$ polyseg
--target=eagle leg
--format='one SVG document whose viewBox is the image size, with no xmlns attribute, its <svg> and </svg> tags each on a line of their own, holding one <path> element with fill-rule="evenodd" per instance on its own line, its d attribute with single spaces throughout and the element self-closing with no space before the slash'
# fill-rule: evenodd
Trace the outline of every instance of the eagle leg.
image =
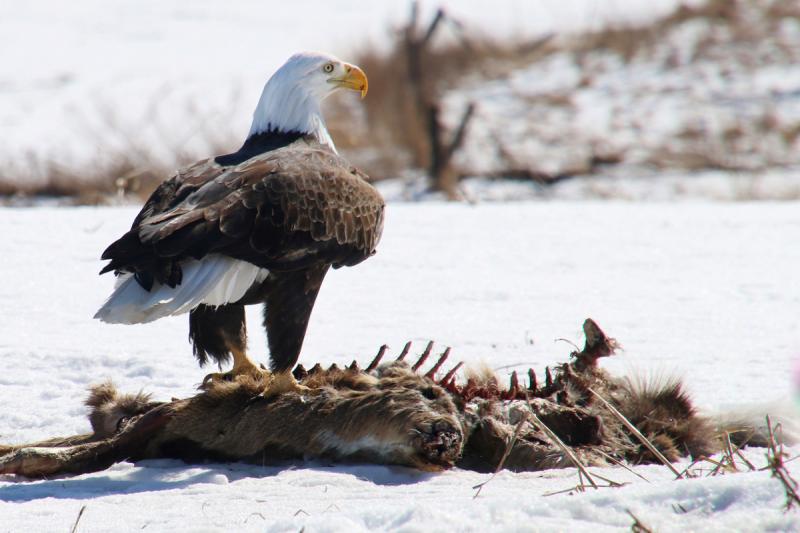
<svg viewBox="0 0 800 533">
<path fill-rule="evenodd" d="M 228 362 L 234 357 L 234 367 L 243 365 L 246 359 L 244 355 L 247 345 L 247 336 L 245 310 L 244 305 L 230 304 L 218 306 L 212 306 L 201 304 L 192 310 L 189 314 L 189 336 L 195 355 L 202 366 L 212 360 L 220 366 Z M 238 356 L 234 355 L 239 352 Z"/>
<path fill-rule="evenodd" d="M 272 378 L 264 395 L 268 396 L 277 395 L 285 392 L 310 393 L 311 389 L 298 384 L 291 371 L 298 360 L 314 303 L 329 265 L 323 264 L 301 270 L 271 273 L 265 285 L 264 323 L 267 331 L 267 336 L 270 353 L 270 367 L 273 373 Z"/>
</svg>

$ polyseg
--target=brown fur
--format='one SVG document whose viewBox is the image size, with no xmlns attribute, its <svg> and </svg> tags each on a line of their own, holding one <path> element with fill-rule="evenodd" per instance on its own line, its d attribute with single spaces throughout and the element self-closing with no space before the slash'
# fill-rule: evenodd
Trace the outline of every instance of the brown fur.
<svg viewBox="0 0 800 533">
<path fill-rule="evenodd" d="M 683 386 L 679 381 L 673 380 L 662 383 L 636 384 L 628 380 L 622 389 L 621 411 L 669 460 L 674 461 L 687 454 L 694 458 L 711 455 L 719 448 L 713 425 L 706 417 L 699 416 Z M 629 454 L 634 462 L 653 462 L 656 458 L 641 445 L 638 450 Z"/>
<path fill-rule="evenodd" d="M 314 457 L 339 461 L 364 461 L 408 465 L 427 470 L 438 470 L 452 466 L 460 454 L 463 432 L 452 400 L 444 390 L 412 372 L 401 362 L 381 368 L 374 376 L 352 371 L 330 371 L 308 380 L 317 389 L 311 397 L 292 393 L 270 398 L 263 397 L 264 384 L 251 377 L 240 377 L 234 382 L 213 383 L 206 391 L 192 398 L 164 404 L 151 403 L 146 395 L 119 395 L 110 383 L 94 386 L 87 403 L 96 438 L 106 438 L 110 427 L 114 433 L 124 427 L 127 420 L 158 407 L 169 406 L 171 413 L 162 430 L 134 455 L 133 459 L 173 457 L 191 461 L 214 459 L 270 463 L 282 460 Z"/>
<path fill-rule="evenodd" d="M 151 395 L 140 392 L 135 395 L 128 394 L 119 396 L 111 380 L 90 389 L 90 394 L 85 403 L 91 408 L 89 419 L 95 435 L 103 438 L 111 436 L 119 430 L 122 423 L 127 419 L 143 413 L 156 406 L 155 402 L 150 401 Z"/>
<path fill-rule="evenodd" d="M 94 434 L 0 449 L 0 472 L 36 476 L 97 470 L 119 460 L 170 457 L 188 461 L 239 460 L 262 464 L 309 458 L 337 461 L 360 461 L 405 465 L 427 470 L 438 470 L 454 466 L 482 471 L 494 471 L 508 451 L 503 467 L 517 471 L 563 467 L 571 464 L 532 415 L 569 446 L 586 465 L 605 465 L 608 456 L 633 463 L 656 461 L 589 389 L 613 403 L 670 461 L 687 454 L 697 457 L 719 449 L 720 443 L 710 422 L 698 415 L 678 381 L 640 385 L 613 378 L 597 365 L 598 359 L 611 354 L 616 343 L 606 337 L 592 321 L 586 321 L 587 347 L 572 354 L 572 361 L 547 372 L 543 385 L 537 384 L 535 374 L 530 370 L 528 387 L 522 387 L 515 373 L 508 388 L 501 387 L 493 374 L 476 374 L 461 385 L 448 376 L 437 382 L 433 369 L 424 375 L 416 372 L 422 362 L 411 366 L 399 360 L 377 367 L 383 349 L 366 371 L 359 370 L 355 362 L 348 369 L 332 368 L 295 369 L 296 378 L 313 392 L 264 397 L 264 383 L 256 378 L 241 375 L 232 382 L 214 382 L 203 392 L 191 398 L 164 403 L 151 402 L 148 395 L 120 395 L 109 382 L 93 388 L 87 403 Z M 61 449 L 56 461 L 52 452 L 43 451 L 42 446 Z M 444 353 L 433 368 L 439 368 L 448 355 Z"/>
</svg>

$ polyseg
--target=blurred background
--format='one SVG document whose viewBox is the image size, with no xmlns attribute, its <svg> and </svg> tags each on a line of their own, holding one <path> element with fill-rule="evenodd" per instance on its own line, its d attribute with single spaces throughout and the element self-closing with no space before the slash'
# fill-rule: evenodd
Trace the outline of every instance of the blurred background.
<svg viewBox="0 0 800 533">
<path fill-rule="evenodd" d="M 235 150 L 243 141 L 265 80 L 293 53 L 302 50 L 324 50 L 363 67 L 370 80 L 370 94 L 362 102 L 354 95 L 335 96 L 323 107 L 338 150 L 373 177 L 389 200 L 445 199 L 471 201 L 541 198 L 770 200 L 800 199 L 800 0 L 532 0 L 389 2 L 301 0 L 286 2 L 198 0 L 84 1 L 33 0 L 0 3 L 0 203 L 8 205 L 138 203 L 175 168 L 202 158 Z"/>
</svg>

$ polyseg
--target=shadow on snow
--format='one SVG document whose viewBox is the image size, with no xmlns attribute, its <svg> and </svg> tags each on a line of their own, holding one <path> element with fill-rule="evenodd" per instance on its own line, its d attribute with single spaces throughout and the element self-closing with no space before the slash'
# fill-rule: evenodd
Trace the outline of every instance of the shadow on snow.
<svg viewBox="0 0 800 533">
<path fill-rule="evenodd" d="M 290 471 L 306 471 L 322 474 L 336 475 L 340 479 L 352 478 L 367 483 L 386 486 L 412 484 L 426 481 L 435 475 L 404 467 L 360 464 L 331 466 L 317 462 L 295 463 L 279 466 L 257 466 L 238 463 L 191 465 L 175 460 L 148 460 L 134 464 L 124 463 L 106 471 L 69 478 L 57 478 L 46 480 L 30 480 L 8 476 L 0 476 L 0 501 L 11 502 L 24 502 L 47 498 L 74 499 L 91 499 L 108 495 L 130 494 L 157 491 L 181 490 L 195 485 L 232 483 L 244 479 L 271 478 Z"/>
</svg>

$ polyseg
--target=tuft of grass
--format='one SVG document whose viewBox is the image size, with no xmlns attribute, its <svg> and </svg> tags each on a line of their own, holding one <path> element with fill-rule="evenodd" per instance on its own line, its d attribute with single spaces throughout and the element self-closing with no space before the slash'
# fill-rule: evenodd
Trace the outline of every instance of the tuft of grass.
<svg viewBox="0 0 800 533">
<path fill-rule="evenodd" d="M 630 510 L 626 510 L 626 513 L 634 520 L 630 528 L 633 533 L 653 533 L 653 530 L 647 526 L 635 515 Z"/>
<path fill-rule="evenodd" d="M 609 402 L 592 388 L 588 386 L 588 390 L 617 418 L 660 462 L 666 466 L 675 474 L 677 479 L 681 479 L 684 475 L 676 469 L 672 464 L 651 441 L 644 436 L 632 423 Z"/>
<path fill-rule="evenodd" d="M 77 516 L 72 528 L 71 529 L 71 533 L 76 533 L 78 528 L 78 525 L 86 509 L 86 505 L 83 505 L 80 509 Z"/>
<path fill-rule="evenodd" d="M 785 509 L 788 511 L 796 505 L 800 505 L 800 495 L 798 495 L 799 484 L 791 475 L 785 465 L 785 459 L 788 455 L 784 452 L 783 443 L 777 444 L 775 433 L 780 431 L 780 425 L 773 427 L 772 423 L 768 415 L 766 421 L 769 433 L 769 444 L 767 450 L 767 466 L 772 473 L 772 476 L 778 479 L 784 488 L 786 499 Z"/>
<path fill-rule="evenodd" d="M 408 28 L 395 31 L 392 35 L 388 52 L 381 52 L 370 46 L 354 52 L 355 61 L 368 73 L 370 81 L 369 97 L 363 101 L 364 115 L 364 129 L 370 133 L 364 138 L 368 144 L 370 160 L 362 160 L 359 153 L 353 153 L 353 160 L 371 175 L 386 176 L 402 174 L 410 168 L 427 169 L 432 164 L 427 120 L 417 110 L 417 90 L 431 100 L 471 78 L 490 79 L 504 77 L 516 67 L 527 65 L 549 54 L 548 46 L 551 36 L 517 42 L 501 41 L 481 34 L 466 34 L 458 22 L 448 17 L 454 28 L 455 38 L 434 39 L 425 47 L 421 56 L 421 70 L 426 75 L 417 81 L 421 86 L 416 86 L 409 71 Z M 365 146 L 345 146 L 344 150 L 357 151 Z M 332 120 L 331 132 L 339 132 L 339 124 Z M 333 109 L 332 115 L 342 115 L 341 109 Z M 560 104 L 565 106 L 569 99 L 563 99 Z"/>
<path fill-rule="evenodd" d="M 480 494 L 484 486 L 491 482 L 502 469 L 515 444 L 518 439 L 520 431 L 525 423 L 529 421 L 527 416 L 523 416 L 519 421 L 516 426 L 512 436 L 507 443 L 503 454 L 495 470 L 488 479 L 472 487 L 476 491 L 473 497 L 473 499 L 477 498 Z"/>
<path fill-rule="evenodd" d="M 536 415 L 529 401 L 528 405 L 532 419 L 535 423 L 562 452 L 578 470 L 580 476 L 584 476 L 591 486 L 596 489 L 599 487 L 586 467 L 567 445 Z"/>
<path fill-rule="evenodd" d="M 186 104 L 182 115 L 186 119 L 179 132 L 168 121 L 164 102 L 155 98 L 138 119 L 126 121 L 112 106 L 99 102 L 95 105 L 93 122 L 83 115 L 76 116 L 75 126 L 82 129 L 82 134 L 96 150 L 97 155 L 75 165 L 65 164 L 59 160 L 31 153 L 15 160 L 0 161 L 0 202 L 19 204 L 35 198 L 54 198 L 68 203 L 85 205 L 108 203 L 120 198 L 136 201 L 146 199 L 157 186 L 177 169 L 194 162 L 201 158 L 229 152 L 241 143 L 242 139 L 233 139 L 217 122 L 224 120 L 224 116 L 201 116 L 192 102 Z M 233 91 L 228 107 L 232 114 L 238 106 L 238 92 Z M 152 145 L 164 147 L 169 156 L 158 155 Z M 143 130 L 150 136 L 150 142 L 141 137 Z M 190 140 L 195 149 L 187 148 Z"/>
</svg>

